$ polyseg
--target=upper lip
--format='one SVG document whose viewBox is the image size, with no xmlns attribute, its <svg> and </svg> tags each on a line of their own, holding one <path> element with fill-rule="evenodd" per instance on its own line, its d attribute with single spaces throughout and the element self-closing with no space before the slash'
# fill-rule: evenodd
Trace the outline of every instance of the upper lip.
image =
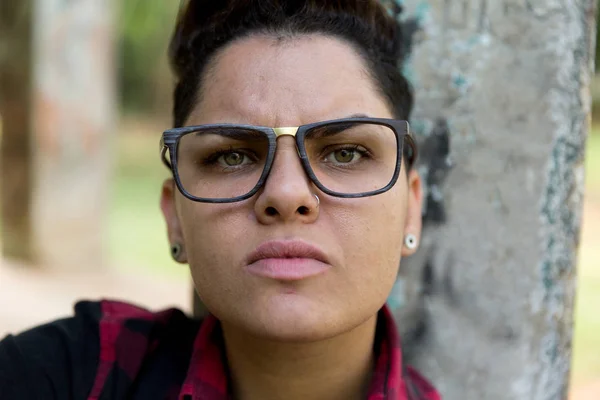
<svg viewBox="0 0 600 400">
<path fill-rule="evenodd" d="M 328 258 L 322 250 L 315 246 L 299 240 L 294 240 L 292 241 L 272 241 L 266 242 L 258 246 L 248 257 L 247 264 L 251 264 L 263 259 L 282 258 L 308 258 L 317 260 L 328 264 Z"/>
</svg>

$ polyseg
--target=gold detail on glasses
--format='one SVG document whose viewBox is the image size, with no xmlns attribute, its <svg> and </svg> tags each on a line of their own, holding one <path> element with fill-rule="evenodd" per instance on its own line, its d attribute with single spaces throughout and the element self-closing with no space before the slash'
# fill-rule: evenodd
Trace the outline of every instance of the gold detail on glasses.
<svg viewBox="0 0 600 400">
<path fill-rule="evenodd" d="M 276 135 L 276 137 L 287 135 L 295 137 L 298 131 L 299 127 L 282 127 L 280 128 L 273 128 L 274 131 Z"/>
</svg>

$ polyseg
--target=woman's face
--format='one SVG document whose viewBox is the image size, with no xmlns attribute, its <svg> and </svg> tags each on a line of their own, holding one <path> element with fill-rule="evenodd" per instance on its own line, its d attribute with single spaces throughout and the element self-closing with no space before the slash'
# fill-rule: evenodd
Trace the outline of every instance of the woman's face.
<svg viewBox="0 0 600 400">
<path fill-rule="evenodd" d="M 416 173 L 403 171 L 397 183 L 390 191 L 373 197 L 350 199 L 327 196 L 315 187 L 304 172 L 292 136 L 278 138 L 276 155 L 270 175 L 261 191 L 251 199 L 231 204 L 206 204 L 187 200 L 175 189 L 171 179 L 164 184 L 161 205 L 167 222 L 170 242 L 183 244 L 197 291 L 208 309 L 224 323 L 268 339 L 296 341 L 307 341 L 328 338 L 350 330 L 372 318 L 383 305 L 395 281 L 401 257 L 410 253 L 403 245 L 405 233 L 420 234 L 421 197 L 420 182 Z M 205 77 L 200 98 L 186 124 L 235 123 L 274 127 L 294 126 L 363 114 L 372 117 L 393 118 L 384 96 L 377 91 L 364 62 L 352 47 L 337 39 L 315 35 L 283 40 L 266 36 L 255 36 L 238 41 L 226 47 L 212 63 Z M 318 248 L 326 258 L 325 264 L 317 268 L 319 274 L 299 280 L 278 279 L 254 274 L 248 266 L 250 256 L 259 246 L 275 242 L 284 245 L 301 242 Z M 320 197 L 319 207 L 314 194 Z"/>
</svg>

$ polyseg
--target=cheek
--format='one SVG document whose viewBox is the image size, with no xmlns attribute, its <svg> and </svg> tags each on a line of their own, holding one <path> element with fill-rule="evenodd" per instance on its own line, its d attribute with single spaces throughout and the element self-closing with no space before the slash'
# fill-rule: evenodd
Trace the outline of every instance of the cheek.
<svg viewBox="0 0 600 400">
<path fill-rule="evenodd" d="M 235 213 L 232 211 L 232 207 L 227 205 L 215 205 L 196 203 L 188 203 L 181 208 L 182 226 L 188 259 L 193 277 L 200 294 L 207 290 L 206 286 L 228 290 L 239 276 L 236 272 L 236 267 L 240 265 L 249 250 L 245 248 L 250 245 L 248 240 L 249 214 L 240 209 L 239 204 Z"/>
<path fill-rule="evenodd" d="M 339 213 L 339 226 L 334 228 L 338 232 L 340 243 L 344 250 L 345 265 L 352 269 L 352 275 L 362 287 L 391 287 L 396 277 L 399 265 L 403 239 L 406 214 L 406 197 L 399 191 L 391 191 L 381 195 L 364 199 L 358 202 L 356 208 L 347 208 Z"/>
</svg>

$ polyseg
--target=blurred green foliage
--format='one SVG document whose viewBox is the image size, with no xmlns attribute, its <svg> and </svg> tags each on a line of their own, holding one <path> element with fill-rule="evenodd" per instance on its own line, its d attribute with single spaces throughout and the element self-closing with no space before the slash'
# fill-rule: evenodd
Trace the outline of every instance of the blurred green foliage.
<svg viewBox="0 0 600 400">
<path fill-rule="evenodd" d="M 169 0 L 125 0 L 120 3 L 118 33 L 120 58 L 119 81 L 122 108 L 127 112 L 161 112 L 169 109 L 166 104 L 170 99 L 170 86 L 171 80 L 166 56 L 169 42 L 179 7 L 179 1 Z"/>
</svg>

